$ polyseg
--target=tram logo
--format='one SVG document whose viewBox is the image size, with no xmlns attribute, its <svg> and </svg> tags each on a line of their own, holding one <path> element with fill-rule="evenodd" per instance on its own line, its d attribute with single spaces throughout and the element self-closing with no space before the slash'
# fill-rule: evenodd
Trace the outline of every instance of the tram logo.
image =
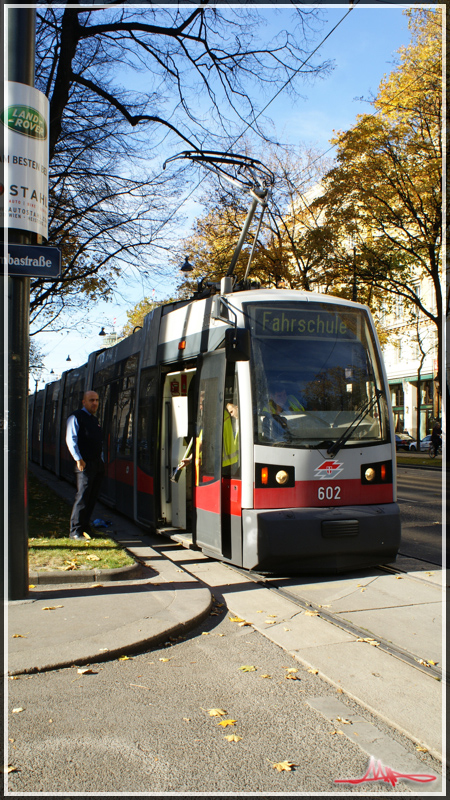
<svg viewBox="0 0 450 800">
<path fill-rule="evenodd" d="M 321 479 L 333 479 L 337 477 L 343 470 L 343 463 L 339 462 L 335 460 L 325 460 L 320 466 L 316 468 L 315 477 Z"/>
</svg>

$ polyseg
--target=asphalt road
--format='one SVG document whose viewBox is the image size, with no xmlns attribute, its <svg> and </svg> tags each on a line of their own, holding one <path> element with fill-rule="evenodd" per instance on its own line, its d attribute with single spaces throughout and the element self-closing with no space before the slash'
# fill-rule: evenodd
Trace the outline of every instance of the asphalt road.
<svg viewBox="0 0 450 800">
<path fill-rule="evenodd" d="M 401 512 L 402 528 L 402 538 L 399 555 L 413 557 L 437 565 L 442 565 L 442 475 L 441 471 L 403 467 L 399 466 L 397 471 L 398 479 L 398 500 Z"/>
<path fill-rule="evenodd" d="M 255 630 L 230 621 L 228 612 L 219 609 L 185 640 L 127 659 L 92 665 L 92 674 L 79 675 L 76 667 L 24 676 L 9 681 L 9 763 L 18 770 L 9 774 L 9 792 L 62 794 L 85 793 L 204 793 L 215 795 L 223 793 L 325 793 L 415 793 L 418 785 L 400 780 L 394 788 L 380 781 L 355 785 L 334 783 L 335 779 L 364 777 L 369 765 L 369 754 L 359 744 L 370 729 L 379 742 L 384 740 L 387 759 L 395 759 L 395 747 L 403 748 L 417 760 L 414 773 L 440 769 L 429 753 L 418 753 L 412 743 L 317 676 Z M 296 765 L 291 771 L 279 771 L 272 765 L 286 761 Z M 360 716 L 363 727 L 347 721 L 353 712 Z M 223 716 L 210 716 L 212 708 L 223 710 Z M 220 722 L 235 719 L 235 724 L 222 727 Z M 239 741 L 227 741 L 227 734 L 241 737 Z"/>
</svg>

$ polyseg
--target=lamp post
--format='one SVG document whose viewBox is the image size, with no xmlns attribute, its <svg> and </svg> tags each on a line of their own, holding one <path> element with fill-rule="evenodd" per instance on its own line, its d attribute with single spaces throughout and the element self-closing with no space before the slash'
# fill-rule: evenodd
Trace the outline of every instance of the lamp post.
<svg viewBox="0 0 450 800">
<path fill-rule="evenodd" d="M 356 252 L 356 246 L 354 243 L 353 248 L 353 272 L 352 295 L 352 301 L 357 303 L 357 275 Z"/>
</svg>

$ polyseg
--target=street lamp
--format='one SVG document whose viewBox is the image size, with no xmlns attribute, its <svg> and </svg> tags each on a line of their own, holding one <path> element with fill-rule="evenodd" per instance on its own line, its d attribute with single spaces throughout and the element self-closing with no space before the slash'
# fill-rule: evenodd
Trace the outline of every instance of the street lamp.
<svg viewBox="0 0 450 800">
<path fill-rule="evenodd" d="M 186 256 L 185 260 L 180 269 L 181 272 L 189 272 L 193 270 L 194 266 L 188 262 L 188 257 Z"/>
</svg>

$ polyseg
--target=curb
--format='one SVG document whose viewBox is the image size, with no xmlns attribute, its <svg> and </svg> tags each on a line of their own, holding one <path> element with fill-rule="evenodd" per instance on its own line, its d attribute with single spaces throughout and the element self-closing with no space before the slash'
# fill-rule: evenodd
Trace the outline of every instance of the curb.
<svg viewBox="0 0 450 800">
<path fill-rule="evenodd" d="M 56 570 L 45 572 L 29 572 L 29 583 L 36 585 L 71 583 L 109 582 L 124 579 L 128 580 L 141 578 L 144 567 L 137 563 L 122 568 L 104 569 L 95 568 L 91 570 L 70 570 L 64 571 Z"/>
</svg>

